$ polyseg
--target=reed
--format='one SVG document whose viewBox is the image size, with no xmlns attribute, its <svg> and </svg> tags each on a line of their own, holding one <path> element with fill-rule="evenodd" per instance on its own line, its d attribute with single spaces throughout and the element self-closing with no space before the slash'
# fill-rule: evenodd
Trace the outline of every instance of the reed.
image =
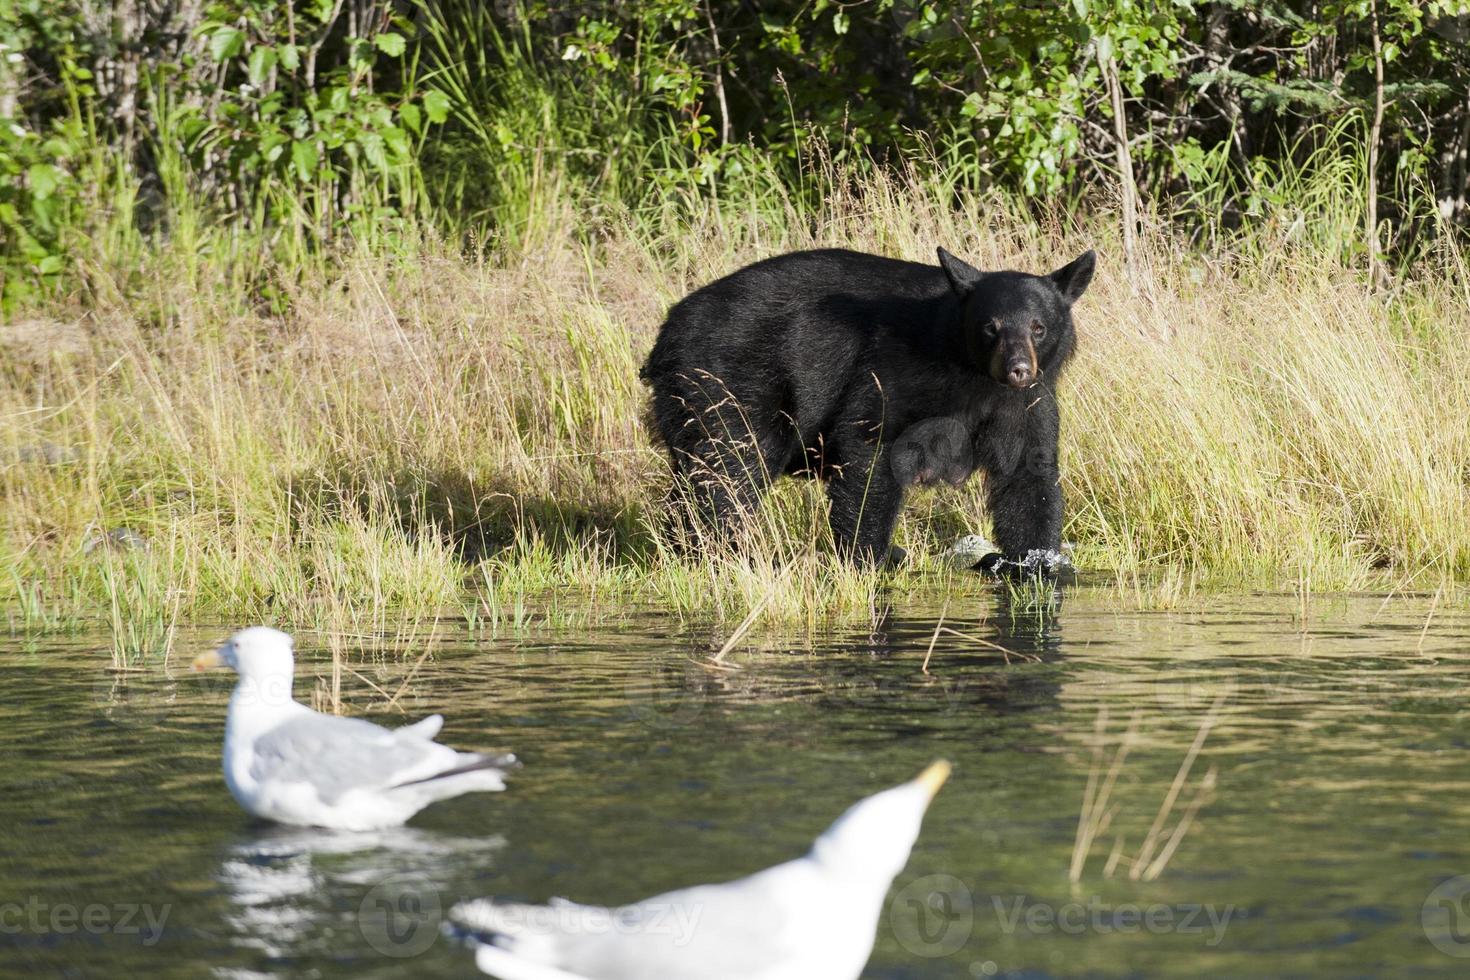
<svg viewBox="0 0 1470 980">
<path fill-rule="evenodd" d="M 178 237 L 129 247 L 125 276 L 99 241 L 94 281 L 114 285 L 13 318 L 0 329 L 0 599 L 21 629 L 99 615 L 129 635 L 118 659 L 163 648 L 177 620 L 273 621 L 289 627 L 385 632 L 396 622 L 472 610 L 483 629 L 525 628 L 539 607 L 610 615 L 641 603 L 736 624 L 761 603 L 761 621 L 816 629 L 836 621 L 869 619 L 908 596 L 985 590 L 980 578 L 952 575 L 937 558 L 954 536 L 986 529 L 980 485 L 916 492 L 896 533 L 912 567 L 883 575 L 854 571 L 833 558 L 819 488 L 785 481 L 750 525 L 739 548 L 673 548 L 665 530 L 667 468 L 645 430 L 638 368 L 667 306 L 693 287 L 763 255 L 832 244 L 928 261 L 939 243 L 985 268 L 1051 269 L 1088 246 L 1101 250 L 1099 277 L 1077 310 L 1081 354 L 1061 385 L 1067 530 L 1079 564 L 1108 576 L 1122 605 L 1172 606 L 1205 589 L 1323 590 L 1456 587 L 1470 576 L 1470 282 L 1464 256 L 1447 247 L 1384 291 L 1372 287 L 1343 250 L 1324 246 L 1280 212 L 1200 253 L 1158 226 L 1143 237 L 1140 269 L 1121 269 L 1116 224 L 1105 208 L 1086 218 L 1031 214 L 1015 202 L 967 191 L 921 169 L 844 171 L 819 161 L 800 204 L 770 181 L 588 220 L 554 198 L 512 247 L 468 255 L 425 230 L 390 250 L 365 246 L 275 277 L 278 302 L 258 303 L 257 277 L 240 274 L 251 245 L 201 219 L 181 223 Z M 148 543 L 138 554 L 88 546 L 89 539 L 123 529 Z M 1301 208 L 1331 208 L 1337 195 L 1303 193 Z"/>
</svg>

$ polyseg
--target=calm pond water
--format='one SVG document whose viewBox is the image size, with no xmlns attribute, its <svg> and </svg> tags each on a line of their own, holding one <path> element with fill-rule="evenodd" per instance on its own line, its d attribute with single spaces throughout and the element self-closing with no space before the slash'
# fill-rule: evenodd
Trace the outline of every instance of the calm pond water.
<svg viewBox="0 0 1470 980">
<path fill-rule="evenodd" d="M 1144 976 L 1467 976 L 1470 962 L 1470 616 L 1422 597 L 1316 599 L 1305 628 L 1293 597 L 1222 598 L 1190 613 L 1112 613 L 1108 597 L 1077 588 L 1045 615 L 983 592 L 950 602 L 950 616 L 971 638 L 941 635 L 921 672 L 938 610 L 896 612 L 878 629 L 805 644 L 752 638 L 729 657 L 737 670 L 708 669 L 710 634 L 651 614 L 578 630 L 485 634 L 439 629 L 432 658 L 412 673 L 423 637 L 353 663 L 342 684 L 346 710 L 392 724 L 443 711 L 446 742 L 465 748 L 514 748 L 526 763 L 506 793 L 468 796 L 429 808 L 402 831 L 365 836 L 282 830 L 251 822 L 228 797 L 217 765 L 230 676 L 189 674 L 187 656 L 226 635 L 224 627 L 181 633 L 174 665 L 119 677 L 109 671 L 106 637 L 0 637 L 0 972 L 108 977 L 443 977 L 472 975 L 471 955 L 439 931 L 443 910 L 472 895 L 620 903 L 686 884 L 734 877 L 795 856 L 853 800 L 911 777 L 936 756 L 956 764 L 884 913 L 869 978 Z M 1214 721 L 1159 836 L 1165 840 L 1193 804 L 1198 812 L 1154 881 L 1129 872 L 1202 722 Z M 1098 743 L 1106 771 L 1130 724 L 1134 733 L 1105 803 L 1108 817 L 1073 885 L 1067 876 Z M 321 639 L 301 635 L 298 695 L 331 670 Z M 392 710 L 376 688 L 403 694 Z"/>
</svg>

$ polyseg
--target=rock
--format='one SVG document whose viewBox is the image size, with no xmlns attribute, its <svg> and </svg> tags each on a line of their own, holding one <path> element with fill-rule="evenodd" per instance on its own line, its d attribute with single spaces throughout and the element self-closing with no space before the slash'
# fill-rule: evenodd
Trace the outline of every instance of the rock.
<svg viewBox="0 0 1470 980">
<path fill-rule="evenodd" d="M 63 358 L 85 353 L 90 346 L 86 332 L 79 323 L 45 319 L 23 319 L 0 325 L 0 348 L 6 355 L 33 366 L 41 366 L 56 358 Z"/>
<path fill-rule="evenodd" d="M 970 534 L 958 538 L 943 555 L 945 563 L 960 569 L 972 569 L 984 558 L 996 550 L 994 545 L 982 535 Z"/>
<path fill-rule="evenodd" d="M 50 442 L 42 442 L 37 444 L 19 447 L 16 460 L 20 463 L 36 463 L 52 466 L 74 463 L 80 461 L 82 454 L 78 447 L 64 446 Z"/>
<path fill-rule="evenodd" d="M 112 529 L 104 533 L 92 533 L 83 544 L 83 554 L 90 554 L 100 548 L 111 551 L 123 551 L 144 550 L 148 549 L 148 542 L 143 535 L 129 528 L 124 527 Z"/>
</svg>

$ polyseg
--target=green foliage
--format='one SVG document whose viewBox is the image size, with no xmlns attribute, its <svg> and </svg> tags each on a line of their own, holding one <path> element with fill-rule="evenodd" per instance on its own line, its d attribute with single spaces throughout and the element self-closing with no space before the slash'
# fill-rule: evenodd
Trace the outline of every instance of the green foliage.
<svg viewBox="0 0 1470 980">
<path fill-rule="evenodd" d="M 72 18 L 50 15 L 45 0 L 23 0 L 0 9 L 0 230 L 0 303 L 7 305 L 45 292 L 65 270 L 64 235 L 81 222 L 87 189 L 82 177 L 89 148 L 96 145 L 83 109 L 95 95 L 91 72 L 77 61 Z M 47 107 L 42 120 L 36 123 L 5 105 L 19 107 L 19 74 L 27 49 L 44 44 L 50 52 L 57 84 L 35 95 L 36 104 Z"/>
<path fill-rule="evenodd" d="M 907 15 L 903 33 L 914 45 L 914 61 L 922 67 L 913 84 L 940 93 L 963 94 L 957 113 L 973 127 L 982 155 L 975 165 L 990 179 L 1018 183 L 1027 194 L 1056 193 L 1069 181 L 1084 143 L 1083 123 L 1101 94 L 1100 62 L 1117 62 L 1123 84 L 1135 94 L 1151 82 L 1170 81 L 1176 76 L 1185 10 L 1177 6 L 1077 0 L 1069 4 L 1035 4 L 1018 1 L 983 5 L 925 0 L 893 0 L 895 11 Z"/>
<path fill-rule="evenodd" d="M 166 233 L 179 207 L 202 208 L 254 232 L 315 249 L 350 233 L 356 240 L 385 240 L 422 197 L 418 153 L 428 130 L 448 117 L 447 99 L 417 82 L 417 51 L 408 42 L 418 28 L 388 4 L 369 4 L 368 16 L 346 18 L 343 3 L 303 0 L 284 6 L 271 0 L 223 0 L 198 9 L 120 13 L 115 23 L 96 0 L 22 0 L 0 14 L 0 225 L 7 230 L 0 257 L 7 306 L 44 292 L 69 268 L 77 242 L 90 236 L 99 219 L 136 223 L 140 231 Z M 126 189 L 123 199 L 165 194 L 162 208 L 121 215 L 98 197 L 100 188 Z M 134 47 L 150 49 L 146 59 L 129 56 Z"/>
<path fill-rule="evenodd" d="M 1191 224 L 1208 216 L 1210 236 L 1259 212 L 1260 173 L 1287 172 L 1320 151 L 1357 156 L 1382 91 L 1380 213 L 1402 244 L 1429 240 L 1442 226 L 1470 226 L 1470 1 L 1464 0 L 1334 0 L 1328 3 L 1081 0 L 1041 4 L 1023 0 L 878 0 L 862 5 L 813 0 L 587 2 L 426 0 L 218 0 L 204 5 L 110 5 L 98 0 L 13 0 L 0 8 L 0 291 L 10 308 L 91 281 L 100 265 L 138 260 L 155 240 L 194 222 L 227 223 L 290 267 L 331 254 L 342 240 L 385 247 L 425 226 L 507 245 L 534 238 L 554 199 L 602 216 L 664 208 L 670 200 L 743 197 L 776 169 L 796 199 L 807 193 L 811 153 L 937 166 L 954 186 L 1006 188 L 1026 199 L 1077 201 L 1098 187 L 1115 193 L 1120 131 L 1141 191 L 1158 214 Z M 101 262 L 80 257 L 102 240 L 115 250 Z"/>
<path fill-rule="evenodd" d="M 343 221 L 359 236 L 397 216 L 415 201 L 416 149 L 427 127 L 444 113 L 427 110 L 406 55 L 413 24 L 386 7 L 348 33 L 341 33 L 341 5 L 320 1 L 297 4 L 282 17 L 280 5 L 269 0 L 232 0 L 210 6 L 195 33 L 207 43 L 207 55 L 172 74 L 163 71 L 154 83 L 167 89 L 175 109 L 168 126 L 180 136 L 195 173 L 222 173 L 234 205 L 275 226 L 302 212 L 312 217 L 310 231 L 325 240 L 333 238 L 334 222 Z M 382 81 L 392 82 L 388 92 L 378 90 Z"/>
<path fill-rule="evenodd" d="M 8 303 L 31 295 L 66 269 L 61 246 L 62 231 L 79 220 L 80 193 L 69 166 L 85 150 L 85 140 L 76 119 L 57 121 L 49 134 L 36 133 L 11 120 L 0 126 L 0 227 L 4 228 L 6 261 L 0 268 L 0 292 Z"/>
</svg>

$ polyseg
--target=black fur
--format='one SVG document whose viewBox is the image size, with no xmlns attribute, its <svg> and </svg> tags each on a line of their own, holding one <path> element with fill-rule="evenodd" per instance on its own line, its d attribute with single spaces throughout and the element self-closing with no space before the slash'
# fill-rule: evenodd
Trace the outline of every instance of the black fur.
<svg viewBox="0 0 1470 980">
<path fill-rule="evenodd" d="M 1096 256 L 1091 251 L 1047 277 L 1011 271 L 981 272 L 940 249 L 938 267 L 842 250 L 798 252 L 756 263 L 691 293 L 671 310 L 641 374 L 653 389 L 653 422 L 671 454 L 678 493 L 702 526 L 723 534 L 757 506 L 772 480 L 784 474 L 807 474 L 827 481 L 832 531 L 839 549 L 856 561 L 871 563 L 885 558 L 907 484 L 962 481 L 977 469 L 984 470 L 995 541 L 1006 557 L 1019 561 L 1032 549 L 1058 549 L 1063 511 L 1057 469 L 1058 413 L 1054 385 L 1075 344 L 1071 308 L 1091 281 Z"/>
</svg>

